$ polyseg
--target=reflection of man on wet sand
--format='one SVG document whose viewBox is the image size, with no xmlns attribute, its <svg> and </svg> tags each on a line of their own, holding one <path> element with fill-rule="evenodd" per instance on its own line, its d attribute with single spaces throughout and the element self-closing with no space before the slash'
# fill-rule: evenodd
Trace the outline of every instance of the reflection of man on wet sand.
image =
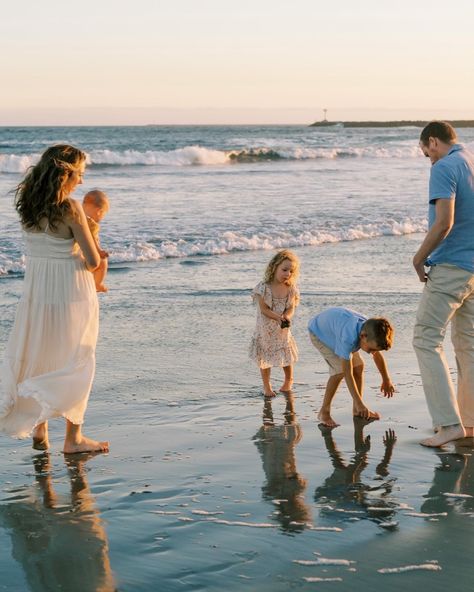
<svg viewBox="0 0 474 592">
<path fill-rule="evenodd" d="M 362 473 L 368 465 L 368 453 L 370 449 L 370 436 L 364 437 L 363 430 L 367 423 L 363 418 L 354 417 L 354 447 L 355 453 L 350 462 L 346 461 L 340 452 L 333 438 L 331 429 L 321 425 L 319 426 L 334 469 L 333 473 L 315 491 L 314 498 L 316 502 L 322 505 L 322 512 L 325 516 L 332 515 L 340 519 L 349 518 L 363 514 L 379 523 L 383 521 L 394 513 L 397 504 L 389 499 L 392 489 L 392 481 L 378 481 L 372 486 L 362 482 Z M 383 438 L 385 449 L 383 457 L 376 468 L 376 474 L 383 479 L 389 475 L 388 469 L 396 439 L 395 431 L 388 429 Z"/>
<path fill-rule="evenodd" d="M 53 489 L 49 454 L 45 453 L 33 458 L 36 477 L 36 485 L 27 490 L 24 498 L 18 502 L 18 495 L 14 501 L 0 505 L 0 524 L 11 533 L 13 557 L 23 568 L 30 590 L 37 592 L 50 592 L 54 590 L 63 590 L 69 592 L 112 592 L 116 590 L 109 560 L 107 537 L 87 481 L 84 464 L 90 455 L 71 455 L 66 462 L 71 488 L 70 498 L 66 502 Z"/>
<path fill-rule="evenodd" d="M 266 478 L 266 482 L 262 488 L 263 498 L 270 501 L 276 501 L 278 512 L 276 516 L 281 525 L 283 530 L 296 532 L 304 529 L 305 523 L 311 522 L 311 515 L 309 507 L 304 503 L 304 492 L 308 483 L 298 472 L 296 466 L 295 447 L 300 441 L 302 437 L 302 430 L 297 421 L 294 409 L 294 396 L 290 394 L 286 396 L 286 407 L 284 424 L 276 425 L 273 420 L 272 401 L 266 399 L 264 404 L 263 425 L 259 430 L 254 438 L 255 443 L 260 453 Z"/>
</svg>

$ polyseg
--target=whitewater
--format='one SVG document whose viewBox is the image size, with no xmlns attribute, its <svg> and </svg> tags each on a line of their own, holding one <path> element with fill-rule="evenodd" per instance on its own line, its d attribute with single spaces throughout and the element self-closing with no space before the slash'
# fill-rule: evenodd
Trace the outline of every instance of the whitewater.
<svg viewBox="0 0 474 592">
<path fill-rule="evenodd" d="M 53 144 L 67 142 L 78 146 L 88 154 L 88 167 L 83 185 L 77 189 L 74 197 L 80 200 L 87 189 L 100 188 L 109 194 L 112 207 L 102 226 L 102 242 L 109 252 L 112 265 L 131 264 L 170 258 L 197 258 L 201 256 L 224 256 L 230 253 L 310 246 L 316 248 L 329 243 L 375 239 L 386 236 L 399 236 L 426 231 L 426 190 L 429 168 L 418 147 L 419 128 L 345 129 L 340 127 L 312 128 L 301 126 L 150 126 L 136 127 L 62 127 L 0 128 L 0 277 L 7 278 L 24 272 L 23 241 L 13 206 L 14 188 L 29 167 L 35 163 L 44 149 Z M 461 141 L 474 148 L 474 130 L 460 130 Z"/>
</svg>

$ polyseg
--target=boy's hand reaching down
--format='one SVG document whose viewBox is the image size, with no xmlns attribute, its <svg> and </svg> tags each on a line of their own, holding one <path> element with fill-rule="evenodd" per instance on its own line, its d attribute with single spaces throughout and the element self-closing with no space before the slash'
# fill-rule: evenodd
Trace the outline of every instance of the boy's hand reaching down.
<svg viewBox="0 0 474 592">
<path fill-rule="evenodd" d="M 380 390 L 383 394 L 384 398 L 385 397 L 391 398 L 394 394 L 395 390 L 394 386 L 390 380 L 384 380 L 381 385 Z"/>
</svg>

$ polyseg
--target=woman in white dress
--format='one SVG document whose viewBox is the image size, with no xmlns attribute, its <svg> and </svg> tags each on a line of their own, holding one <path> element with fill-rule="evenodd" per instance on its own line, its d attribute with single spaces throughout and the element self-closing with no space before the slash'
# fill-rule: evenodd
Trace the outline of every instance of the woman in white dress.
<svg viewBox="0 0 474 592">
<path fill-rule="evenodd" d="M 29 169 L 24 179 L 17 187 L 15 203 L 24 232 L 26 244 L 26 267 L 23 291 L 7 346 L 0 393 L 0 431 L 15 437 L 33 436 L 33 448 L 48 449 L 48 419 L 63 416 L 66 421 L 64 452 L 108 451 L 108 442 L 98 442 L 85 437 L 81 429 L 95 370 L 95 352 L 98 330 L 98 304 L 92 272 L 99 264 L 100 258 L 90 233 L 82 206 L 69 196 L 82 181 L 87 156 L 78 149 L 68 145 L 57 145 L 46 150 L 37 164 Z"/>
</svg>

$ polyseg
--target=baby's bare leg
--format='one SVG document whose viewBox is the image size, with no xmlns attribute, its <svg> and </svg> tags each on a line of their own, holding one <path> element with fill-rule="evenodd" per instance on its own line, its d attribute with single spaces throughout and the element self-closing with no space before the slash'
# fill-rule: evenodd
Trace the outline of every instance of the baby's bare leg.
<svg viewBox="0 0 474 592">
<path fill-rule="evenodd" d="M 337 427 L 339 424 L 335 422 L 331 416 L 331 407 L 332 401 L 341 382 L 344 376 L 343 374 L 337 374 L 330 377 L 327 383 L 322 405 L 317 416 L 320 422 L 327 427 Z"/>
<path fill-rule="evenodd" d="M 103 283 L 107 273 L 108 265 L 108 259 L 103 257 L 100 261 L 99 267 L 93 272 L 97 292 L 107 292 L 107 288 Z"/>
</svg>

